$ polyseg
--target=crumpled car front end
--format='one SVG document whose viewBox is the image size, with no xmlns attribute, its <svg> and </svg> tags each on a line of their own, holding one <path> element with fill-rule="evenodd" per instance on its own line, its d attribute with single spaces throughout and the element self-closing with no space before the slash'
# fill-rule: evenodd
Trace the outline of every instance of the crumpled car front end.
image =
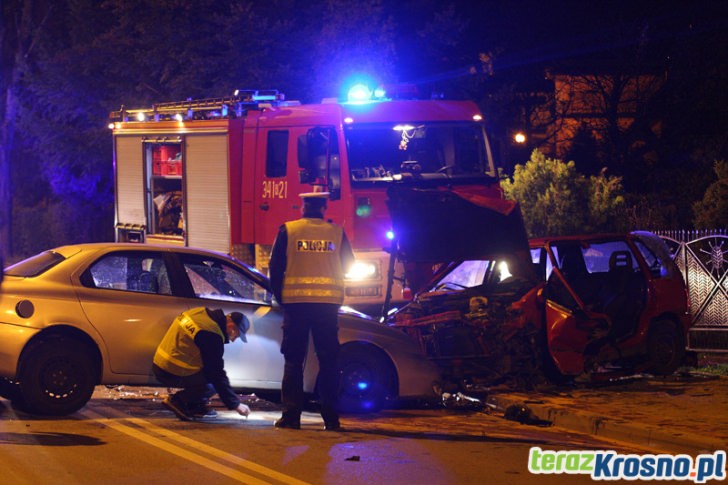
<svg viewBox="0 0 728 485">
<path fill-rule="evenodd" d="M 390 326 L 401 329 L 419 343 L 420 347 L 442 370 L 445 380 L 454 382 L 489 383 L 508 382 L 527 387 L 542 379 L 543 320 L 538 302 L 540 287 L 527 279 L 511 277 L 495 283 L 459 289 L 436 289 L 420 293 L 415 300 L 394 315 L 388 322 Z"/>
<path fill-rule="evenodd" d="M 531 261 L 528 240 L 517 203 L 502 199 L 484 187 L 473 186 L 427 189 L 404 186 L 390 187 L 388 204 L 396 237 L 394 246 L 398 258 L 408 263 L 439 265 L 439 269 L 411 303 L 389 316 L 386 323 L 407 333 L 433 361 L 437 363 L 447 378 L 457 382 L 478 380 L 492 382 L 508 380 L 532 382 L 540 372 L 543 341 L 542 305 L 538 303 L 539 291 L 544 285 L 537 277 Z"/>
</svg>

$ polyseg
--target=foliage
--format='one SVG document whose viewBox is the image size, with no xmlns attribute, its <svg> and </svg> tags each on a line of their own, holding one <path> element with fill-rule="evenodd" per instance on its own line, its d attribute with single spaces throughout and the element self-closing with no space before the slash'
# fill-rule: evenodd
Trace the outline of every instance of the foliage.
<svg viewBox="0 0 728 485">
<path fill-rule="evenodd" d="M 676 215 L 677 210 L 673 200 L 658 193 L 653 192 L 643 193 L 625 193 L 625 204 L 622 212 L 626 227 L 629 229 L 647 229 L 651 230 L 668 229 L 676 227 L 682 227 Z"/>
<path fill-rule="evenodd" d="M 702 229 L 723 228 L 728 227 L 728 161 L 724 160 L 716 160 L 714 164 L 714 171 L 718 179 L 710 185 L 706 190 L 702 200 L 697 202 L 693 206 L 695 228 Z"/>
<path fill-rule="evenodd" d="M 529 237 L 551 236 L 613 231 L 621 229 L 617 222 L 617 216 L 624 203 L 620 177 L 606 176 L 606 171 L 602 170 L 599 175 L 588 177 L 577 172 L 575 163 L 571 161 L 566 163 L 557 159 L 549 159 L 538 150 L 534 150 L 529 161 L 524 165 L 516 165 L 512 181 L 508 179 L 502 180 L 502 186 L 507 197 L 519 201 Z"/>
</svg>

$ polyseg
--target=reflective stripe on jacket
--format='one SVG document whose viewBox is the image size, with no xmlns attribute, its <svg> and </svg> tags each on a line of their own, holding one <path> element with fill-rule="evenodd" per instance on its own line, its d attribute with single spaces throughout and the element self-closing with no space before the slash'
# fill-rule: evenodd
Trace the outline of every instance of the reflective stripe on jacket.
<svg viewBox="0 0 728 485">
<path fill-rule="evenodd" d="M 329 303 L 341 305 L 344 299 L 344 273 L 341 261 L 341 245 L 343 237 L 343 228 L 317 218 L 303 218 L 285 224 L 288 238 L 287 261 L 282 294 L 284 304 L 297 303 Z"/>
<path fill-rule="evenodd" d="M 205 308 L 201 307 L 184 312 L 174 320 L 158 347 L 154 356 L 153 362 L 162 369 L 177 376 L 186 376 L 191 375 L 202 370 L 202 359 L 199 349 L 193 340 L 199 331 L 207 331 L 218 334 L 224 343 L 225 337 L 218 323 L 209 316 Z"/>
</svg>

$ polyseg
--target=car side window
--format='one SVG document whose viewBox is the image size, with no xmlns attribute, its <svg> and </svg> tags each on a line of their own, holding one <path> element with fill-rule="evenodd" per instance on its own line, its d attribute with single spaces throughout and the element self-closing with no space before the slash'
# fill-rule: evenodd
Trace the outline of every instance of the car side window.
<svg viewBox="0 0 728 485">
<path fill-rule="evenodd" d="M 651 275 L 655 278 L 660 278 L 668 275 L 670 272 L 668 268 L 669 265 L 665 264 L 644 244 L 640 241 L 636 240 L 635 245 L 643 257 L 649 269 Z"/>
<path fill-rule="evenodd" d="M 531 260 L 534 266 L 534 269 L 541 281 L 547 281 L 553 269 L 551 262 L 544 248 L 530 248 Z"/>
<path fill-rule="evenodd" d="M 244 272 L 220 259 L 202 256 L 181 254 L 181 260 L 196 297 L 215 300 L 244 302 L 267 303 L 271 301 L 270 293 L 248 277 Z"/>
<path fill-rule="evenodd" d="M 167 295 L 172 294 L 166 265 L 161 254 L 135 251 L 124 251 L 106 254 L 90 266 L 81 277 L 81 281 L 84 286 L 94 288 L 103 288 L 116 290 Z"/>
<path fill-rule="evenodd" d="M 609 272 L 614 264 L 614 253 L 620 253 L 627 257 L 625 260 L 628 265 L 628 270 L 635 271 L 638 267 L 637 261 L 629 247 L 625 241 L 609 241 L 602 243 L 592 243 L 586 248 L 582 249 L 587 272 L 591 274 L 598 273 L 605 273 Z"/>
</svg>

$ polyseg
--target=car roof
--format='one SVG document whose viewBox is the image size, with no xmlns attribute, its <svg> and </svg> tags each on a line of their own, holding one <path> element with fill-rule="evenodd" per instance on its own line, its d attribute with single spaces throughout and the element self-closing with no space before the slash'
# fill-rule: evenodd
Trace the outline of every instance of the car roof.
<svg viewBox="0 0 728 485">
<path fill-rule="evenodd" d="M 633 236 L 629 233 L 601 233 L 597 234 L 574 235 L 564 236 L 558 236 L 546 237 L 530 238 L 529 243 L 531 247 L 537 247 L 542 246 L 548 243 L 559 242 L 582 242 L 599 241 L 607 239 L 627 239 Z"/>
<path fill-rule="evenodd" d="M 58 253 L 67 258 L 79 252 L 90 252 L 107 250 L 122 250 L 124 249 L 142 251 L 165 252 L 172 252 L 194 254 L 202 254 L 211 255 L 232 260 L 249 271 L 254 275 L 259 278 L 264 285 L 268 286 L 268 277 L 255 268 L 229 255 L 217 251 L 201 248 L 174 245 L 133 243 L 103 242 L 95 242 L 93 243 L 81 243 L 57 247 L 50 250 Z"/>
<path fill-rule="evenodd" d="M 68 250 L 95 250 L 107 248 L 122 248 L 137 249 L 160 250 L 191 251 L 199 251 L 207 253 L 222 254 L 216 251 L 200 248 L 167 244 L 129 243 L 131 242 L 92 242 L 90 243 L 80 243 L 60 246 L 51 250 L 60 252 Z"/>
</svg>

